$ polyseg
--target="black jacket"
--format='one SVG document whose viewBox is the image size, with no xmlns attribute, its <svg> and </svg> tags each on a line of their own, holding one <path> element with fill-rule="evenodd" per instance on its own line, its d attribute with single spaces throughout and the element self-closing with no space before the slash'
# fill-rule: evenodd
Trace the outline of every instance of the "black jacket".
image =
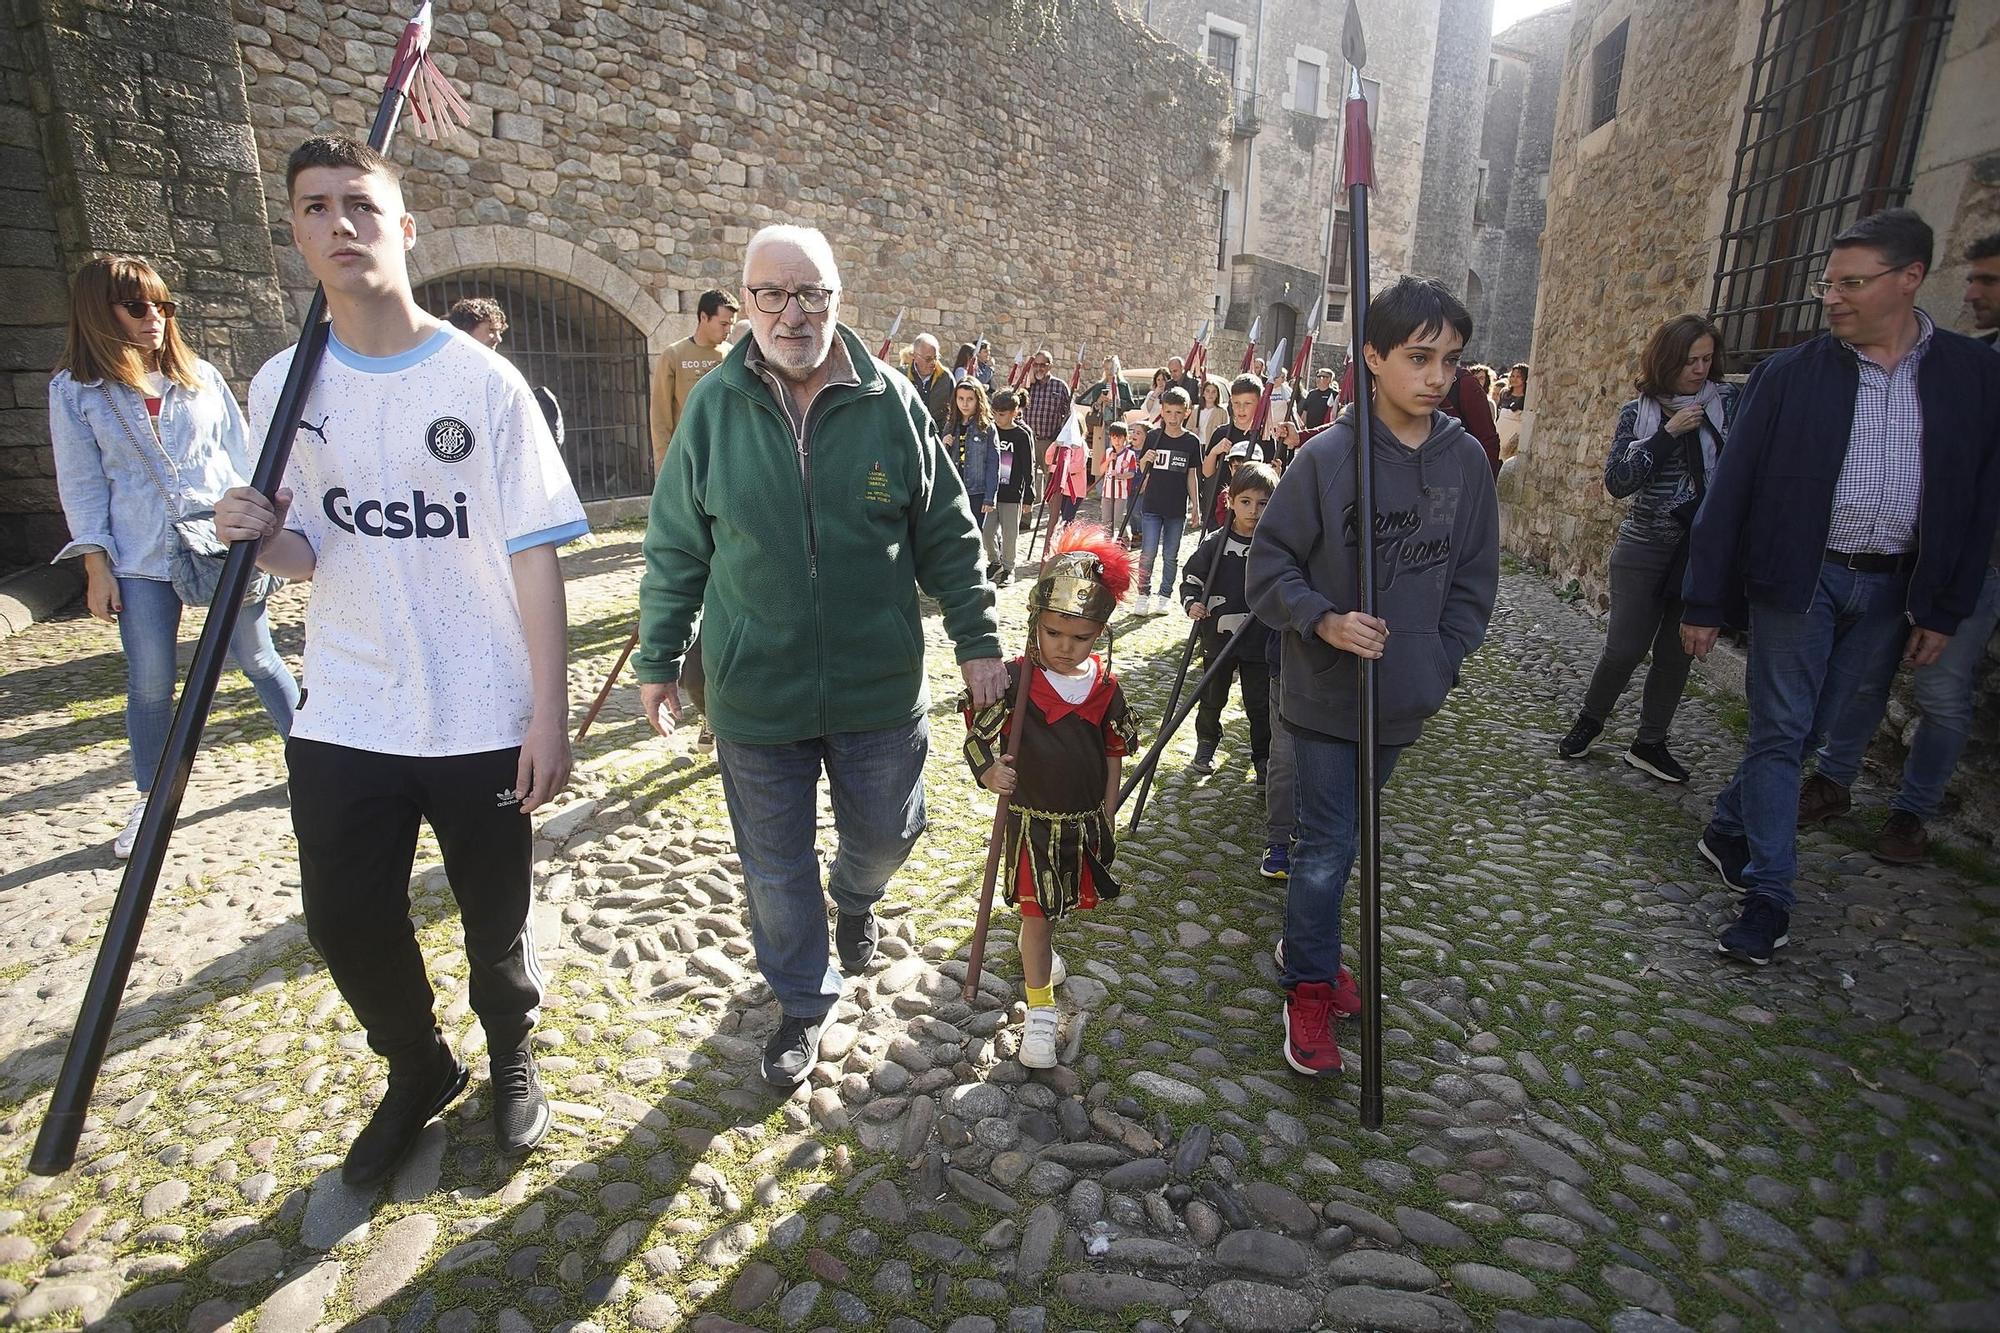
<svg viewBox="0 0 2000 1333">
<path fill-rule="evenodd" d="M 1741 600 L 1801 613 L 1810 608 L 1827 544 L 1835 492 L 1848 447 L 1859 383 L 1858 355 L 1829 333 L 1762 361 L 1749 378 L 1729 438 L 1694 524 L 1684 588 L 1684 623 L 1717 627 Z M 1970 337 L 1936 327 L 1918 371 L 1918 392 L 1924 424 L 1917 555 L 1907 591 L 1906 615 L 1918 627 L 1950 636 L 1974 606 L 1982 586 L 2000 507 L 2000 358 Z"/>
</svg>

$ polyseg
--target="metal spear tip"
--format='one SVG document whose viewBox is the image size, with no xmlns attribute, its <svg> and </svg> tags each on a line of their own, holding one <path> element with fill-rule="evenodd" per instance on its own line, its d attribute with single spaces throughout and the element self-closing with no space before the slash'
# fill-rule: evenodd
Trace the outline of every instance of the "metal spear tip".
<svg viewBox="0 0 2000 1333">
<path fill-rule="evenodd" d="M 1361 18 L 1356 0 L 1348 0 L 1341 37 L 1341 48 L 1343 56 L 1351 67 L 1357 71 L 1366 64 L 1367 52 Z"/>
</svg>

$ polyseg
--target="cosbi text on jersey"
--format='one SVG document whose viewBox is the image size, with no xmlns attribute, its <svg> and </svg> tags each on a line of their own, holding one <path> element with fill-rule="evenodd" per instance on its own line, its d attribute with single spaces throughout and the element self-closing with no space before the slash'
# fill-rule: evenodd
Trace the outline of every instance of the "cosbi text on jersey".
<svg viewBox="0 0 2000 1333">
<path fill-rule="evenodd" d="M 416 538 L 470 538 L 464 491 L 454 493 L 451 506 L 429 500 L 423 491 L 417 489 L 408 501 L 351 500 L 345 487 L 328 489 L 323 500 L 323 511 L 331 522 L 350 534 L 393 539 Z"/>
</svg>

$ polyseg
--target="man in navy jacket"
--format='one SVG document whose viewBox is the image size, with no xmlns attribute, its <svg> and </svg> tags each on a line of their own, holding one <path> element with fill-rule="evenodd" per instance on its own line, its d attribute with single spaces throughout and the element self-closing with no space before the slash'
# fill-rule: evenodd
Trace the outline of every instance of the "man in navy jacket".
<svg viewBox="0 0 2000 1333">
<path fill-rule="evenodd" d="M 1861 684 L 1934 661 L 1977 601 L 2000 507 L 2000 359 L 1971 339 L 1937 327 L 1913 302 L 1934 254 L 1931 229 L 1910 209 L 1893 209 L 1864 218 L 1836 237 L 1815 292 L 1823 300 L 1829 331 L 1766 360 L 1751 375 L 1738 416 L 1694 524 L 1684 585 L 1683 644 L 1698 658 L 1708 653 L 1727 614 L 1747 601 L 1751 644 L 1746 675 L 1751 728 L 1743 757 L 1697 847 L 1743 900 L 1740 917 L 1718 937 L 1720 952 L 1761 966 L 1787 940 L 1794 889 L 1798 800 L 1805 755 Z"/>
</svg>

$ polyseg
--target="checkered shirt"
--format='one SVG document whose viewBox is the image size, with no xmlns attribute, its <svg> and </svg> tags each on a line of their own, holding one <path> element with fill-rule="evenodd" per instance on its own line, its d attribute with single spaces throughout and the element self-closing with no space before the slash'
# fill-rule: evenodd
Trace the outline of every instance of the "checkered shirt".
<svg viewBox="0 0 2000 1333">
<path fill-rule="evenodd" d="M 1067 385 L 1051 374 L 1039 383 L 1032 383 L 1028 386 L 1023 414 L 1026 424 L 1038 442 L 1046 444 L 1059 435 L 1071 417 L 1071 398 Z"/>
<path fill-rule="evenodd" d="M 1915 545 L 1922 491 L 1923 420 L 1918 395 L 1918 367 L 1930 344 L 1933 322 L 1920 310 L 1916 312 L 1920 331 L 1918 341 L 1894 367 L 1886 369 L 1858 353 L 1859 381 L 1848 449 L 1836 488 L 1827 546 L 1843 553 L 1904 553 Z"/>
</svg>

